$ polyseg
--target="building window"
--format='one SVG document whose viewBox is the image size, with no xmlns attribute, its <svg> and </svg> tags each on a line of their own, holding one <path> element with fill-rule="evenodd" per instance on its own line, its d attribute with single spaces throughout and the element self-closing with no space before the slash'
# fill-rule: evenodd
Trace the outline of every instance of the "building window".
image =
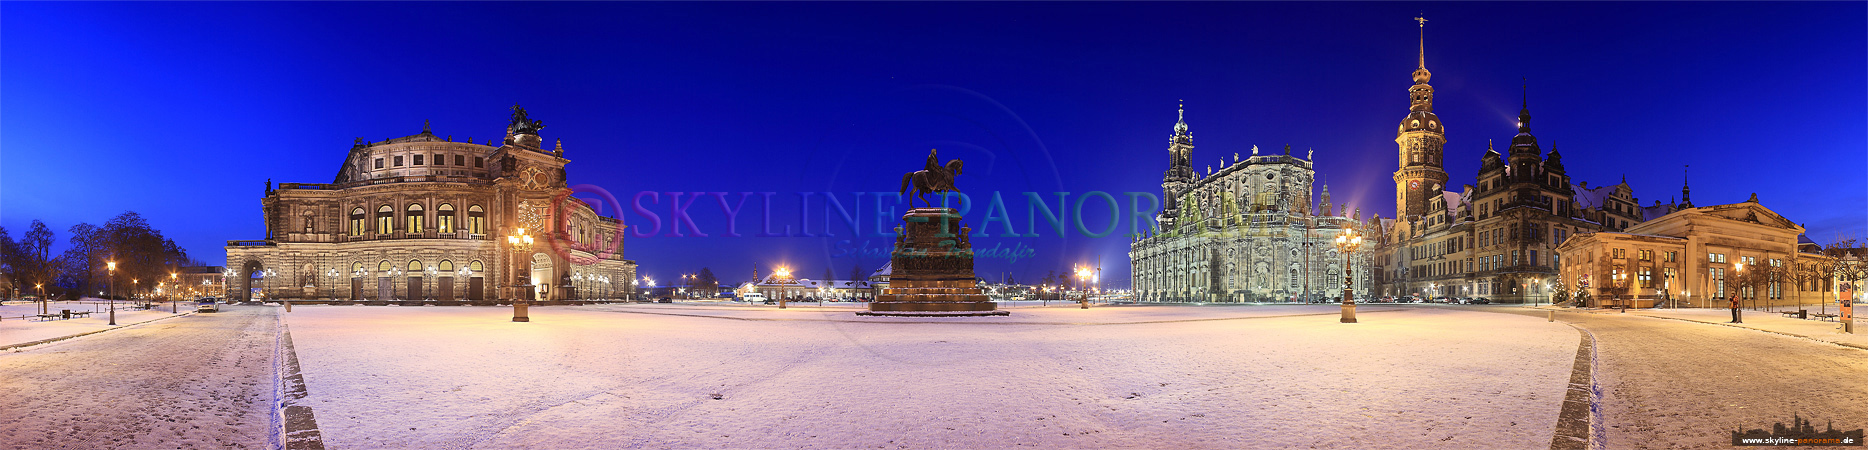
<svg viewBox="0 0 1868 450">
<path fill-rule="evenodd" d="M 1637 274 L 1637 278 L 1639 287 L 1645 289 L 1652 288 L 1652 269 L 1648 267 L 1640 267 Z"/>
<path fill-rule="evenodd" d="M 383 158 L 374 158 L 374 169 L 382 169 L 384 166 L 384 162 Z"/>
<path fill-rule="evenodd" d="M 1552 259 L 1551 267 L 1561 268 L 1560 260 L 1562 255 L 1558 253 L 1554 253 L 1551 255 Z"/>
<path fill-rule="evenodd" d="M 1723 298 L 1727 296 L 1725 288 L 1725 273 L 1724 268 L 1719 268 L 1715 267 L 1709 269 L 1711 281 L 1713 285 L 1714 293 L 1714 298 Z"/>
<path fill-rule="evenodd" d="M 1676 262 L 1677 258 L 1677 252 L 1664 252 L 1664 262 Z"/>
<path fill-rule="evenodd" d="M 410 204 L 405 215 L 406 225 L 407 223 L 406 231 L 410 233 L 423 233 L 423 226 L 424 210 L 420 204 Z"/>
<path fill-rule="evenodd" d="M 388 205 L 384 205 L 379 208 L 377 215 L 377 233 L 382 234 L 390 233 L 394 231 L 393 226 L 393 208 Z"/>
<path fill-rule="evenodd" d="M 1612 250 L 1612 259 L 1626 259 L 1625 249 L 1616 248 Z"/>
<path fill-rule="evenodd" d="M 424 266 L 422 262 L 418 260 L 411 260 L 408 265 L 407 272 L 410 276 L 415 276 L 422 273 L 424 270 Z"/>
<path fill-rule="evenodd" d="M 484 158 L 476 156 L 474 159 L 474 168 L 482 168 L 484 165 Z"/>
<path fill-rule="evenodd" d="M 1653 252 L 1650 250 L 1638 250 L 1638 259 L 1641 261 L 1652 261 Z"/>
<path fill-rule="evenodd" d="M 446 165 L 446 160 L 444 155 L 434 154 L 436 155 L 431 155 L 431 160 L 433 163 L 433 165 Z"/>
<path fill-rule="evenodd" d="M 465 159 L 464 155 L 455 155 L 454 161 L 454 165 L 459 166 L 465 166 Z"/>
<path fill-rule="evenodd" d="M 468 229 L 470 234 L 485 234 L 484 228 L 485 217 L 485 213 L 479 205 L 471 205 L 468 211 Z"/>
<path fill-rule="evenodd" d="M 418 166 L 424 164 L 424 155 L 418 154 L 412 156 L 413 158 L 412 165 L 416 165 Z"/>
<path fill-rule="evenodd" d="M 403 166 L 403 156 L 393 156 L 393 165 L 397 167 Z"/>
<path fill-rule="evenodd" d="M 1663 270 L 1663 280 L 1664 284 L 1663 287 L 1670 288 L 1671 286 L 1671 280 L 1676 277 L 1676 269 L 1672 267 L 1665 267 Z"/>
<path fill-rule="evenodd" d="M 454 232 L 454 210 L 451 204 L 443 203 L 438 207 L 437 218 L 438 233 L 450 233 Z"/>
<path fill-rule="evenodd" d="M 1522 264 L 1519 257 L 1520 255 L 1518 250 L 1511 250 L 1511 264 L 1514 266 Z"/>
<path fill-rule="evenodd" d="M 1529 253 L 1529 263 L 1534 266 L 1541 265 L 1541 261 L 1538 256 L 1538 251 L 1532 249 Z"/>
<path fill-rule="evenodd" d="M 350 214 L 350 235 L 354 236 L 358 236 L 362 235 L 365 227 L 366 214 L 363 208 L 357 207 L 352 210 Z"/>
</svg>

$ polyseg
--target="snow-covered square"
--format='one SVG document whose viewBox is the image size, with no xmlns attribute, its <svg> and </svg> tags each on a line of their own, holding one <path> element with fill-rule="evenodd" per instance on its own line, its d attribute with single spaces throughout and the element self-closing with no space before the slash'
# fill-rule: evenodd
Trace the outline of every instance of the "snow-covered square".
<svg viewBox="0 0 1868 450">
<path fill-rule="evenodd" d="M 309 395 L 324 441 L 331 448 L 1350 448 L 1548 448 L 1580 340 L 1577 329 L 1540 318 L 1449 309 L 1363 306 L 1360 324 L 1340 324 L 1335 305 L 1247 306 L 1158 306 L 1014 308 L 1010 317 L 929 319 L 859 318 L 854 307 L 801 305 L 786 309 L 680 304 L 533 307 L 530 323 L 510 323 L 510 307 L 299 307 L 283 316 L 296 347 Z"/>
</svg>

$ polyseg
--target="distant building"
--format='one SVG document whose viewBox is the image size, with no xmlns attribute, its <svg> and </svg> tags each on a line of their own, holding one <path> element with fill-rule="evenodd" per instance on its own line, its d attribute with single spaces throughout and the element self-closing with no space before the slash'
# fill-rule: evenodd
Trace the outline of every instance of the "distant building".
<svg viewBox="0 0 1868 450">
<path fill-rule="evenodd" d="M 177 272 L 177 277 L 179 281 L 179 294 L 188 298 L 211 297 L 225 297 L 225 282 L 228 278 L 223 266 L 189 266 L 180 268 Z"/>
<path fill-rule="evenodd" d="M 1562 277 L 1572 289 L 1582 287 L 1590 296 L 1589 306 L 1616 306 L 1619 298 L 1629 307 L 1641 308 L 1661 304 L 1686 307 L 1726 307 L 1730 295 L 1739 297 L 1744 306 L 1819 304 L 1827 298 L 1829 285 L 1801 279 L 1794 270 L 1820 260 L 1833 260 L 1804 235 L 1805 229 L 1759 204 L 1755 196 L 1746 202 L 1702 207 L 1687 207 L 1621 230 L 1578 234 L 1557 248 L 1562 255 Z M 1761 277 L 1749 286 L 1739 280 L 1747 271 Z"/>
<path fill-rule="evenodd" d="M 1243 160 L 1236 152 L 1229 161 L 1222 156 L 1217 167 L 1208 166 L 1204 176 L 1192 167 L 1192 137 L 1182 111 L 1170 137 L 1170 162 L 1162 183 L 1164 206 L 1151 233 L 1132 237 L 1130 250 L 1131 282 L 1137 302 L 1246 302 L 1336 298 L 1342 296 L 1345 263 L 1353 264 L 1357 295 L 1367 294 L 1366 253 L 1358 253 L 1354 261 L 1346 261 L 1331 242 L 1347 226 L 1367 236 L 1371 234 L 1346 205 L 1332 205 L 1327 185 L 1322 190 L 1321 203 L 1313 206 L 1312 193 L 1314 170 L 1309 154 L 1302 158 L 1291 155 L 1287 145 L 1282 154 L 1261 155 L 1255 145 Z"/>
<path fill-rule="evenodd" d="M 766 277 L 751 285 L 752 290 L 761 294 L 770 299 L 815 300 L 820 298 L 842 300 L 873 298 L 875 290 L 869 280 L 820 280 L 779 276 L 775 274 Z"/>
<path fill-rule="evenodd" d="M 585 203 L 569 198 L 562 142 L 549 151 L 537 134 L 543 123 L 530 120 L 518 106 L 502 144 L 459 142 L 433 134 L 427 125 L 417 134 L 375 143 L 357 139 L 330 183 L 281 183 L 275 190 L 268 181 L 261 203 L 266 239 L 226 243 L 227 265 L 234 269 L 228 298 L 324 298 L 386 302 L 488 302 L 500 299 L 582 300 L 623 297 L 634 290 L 636 263 L 623 258 L 622 225 L 618 219 L 599 216 Z M 522 229 L 536 241 L 523 256 L 505 239 Z"/>
</svg>

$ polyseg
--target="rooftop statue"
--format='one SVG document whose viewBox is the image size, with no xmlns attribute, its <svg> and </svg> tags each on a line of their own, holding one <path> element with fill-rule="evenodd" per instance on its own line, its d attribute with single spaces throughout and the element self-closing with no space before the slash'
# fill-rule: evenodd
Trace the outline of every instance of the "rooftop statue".
<svg viewBox="0 0 1868 450">
<path fill-rule="evenodd" d="M 529 134 L 536 135 L 538 131 L 545 127 L 541 121 L 529 119 L 527 112 L 522 106 L 515 104 L 511 109 L 514 111 L 508 129 L 509 134 Z"/>
</svg>

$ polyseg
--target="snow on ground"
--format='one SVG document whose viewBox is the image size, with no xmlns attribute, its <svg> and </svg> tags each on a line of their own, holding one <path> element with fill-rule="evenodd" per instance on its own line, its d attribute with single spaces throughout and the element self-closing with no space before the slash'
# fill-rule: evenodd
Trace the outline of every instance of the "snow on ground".
<svg viewBox="0 0 1868 450">
<path fill-rule="evenodd" d="M 1855 323 L 1855 334 L 1844 334 L 1841 323 L 1837 321 L 1819 321 L 1814 315 L 1822 310 L 1813 304 L 1805 304 L 1812 315 L 1806 319 L 1799 319 L 1774 312 L 1757 312 L 1753 310 L 1745 310 L 1745 323 L 1733 323 L 1746 329 L 1773 330 L 1787 334 L 1795 334 L 1823 342 L 1839 342 L 1843 344 L 1868 345 L 1868 329 L 1863 328 L 1860 320 Z M 1685 308 L 1685 310 L 1629 310 L 1629 314 L 1637 314 L 1641 316 L 1670 317 L 1715 323 L 1725 323 L 1732 320 L 1732 310 L 1716 310 L 1712 308 Z M 1856 313 L 1868 312 L 1868 308 L 1855 306 Z M 1828 314 L 1839 314 L 1832 305 Z"/>
<path fill-rule="evenodd" d="M 1532 317 L 1446 309 L 1361 308 L 1362 324 L 1337 324 L 1337 306 L 1020 308 L 1011 317 L 956 319 L 857 318 L 852 307 L 771 309 L 728 306 L 650 304 L 531 308 L 531 323 L 510 323 L 510 307 L 403 308 L 302 306 L 285 315 L 305 375 L 309 396 L 326 443 L 333 448 L 1138 448 L 1548 448 L 1579 339 L 1574 328 Z"/>
<path fill-rule="evenodd" d="M 272 363 L 278 322 L 270 307 L 232 307 L 228 312 L 186 316 L 53 343 L 0 352 L 0 450 L 85 449 L 267 449 L 276 429 L 272 419 L 276 381 Z"/>
<path fill-rule="evenodd" d="M 9 318 L 0 321 L 0 346 L 4 346 L 85 333 L 110 328 L 108 306 L 103 300 L 91 299 L 83 302 L 51 302 L 49 310 L 54 313 L 68 309 L 74 311 L 98 311 L 81 318 L 40 321 L 35 317 L 30 320 L 13 319 L 21 315 L 36 316 L 39 305 L 22 302 L 11 302 L 0 306 L 0 316 Z M 173 315 L 166 303 L 159 303 L 160 308 L 147 310 L 130 310 L 128 301 L 117 303 L 116 321 L 119 326 L 143 322 Z M 193 304 L 185 302 L 178 311 L 183 314 L 191 311 Z"/>
</svg>

